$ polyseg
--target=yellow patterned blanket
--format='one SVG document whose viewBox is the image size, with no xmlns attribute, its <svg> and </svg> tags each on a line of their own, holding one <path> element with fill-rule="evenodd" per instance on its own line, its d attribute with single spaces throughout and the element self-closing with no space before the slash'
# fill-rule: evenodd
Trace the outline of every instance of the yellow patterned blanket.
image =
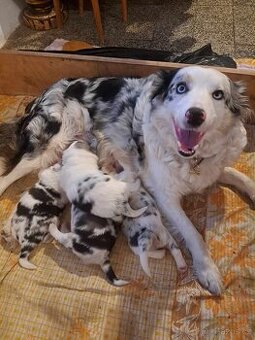
<svg viewBox="0 0 255 340">
<path fill-rule="evenodd" d="M 120 278 L 132 279 L 132 283 L 124 288 L 116 288 L 107 284 L 98 266 L 86 266 L 69 251 L 54 242 L 41 245 L 35 252 L 32 260 L 39 268 L 35 271 L 29 271 L 17 266 L 17 253 L 11 253 L 2 240 L 0 246 L 0 339 L 9 340 L 26 340 L 43 339 L 47 340 L 100 339 L 118 340 L 131 339 L 238 339 L 254 339 L 255 325 L 255 213 L 240 197 L 228 189 L 216 187 L 207 190 L 205 194 L 187 198 L 185 202 L 185 210 L 191 219 L 205 237 L 212 255 L 224 278 L 225 290 L 221 298 L 213 298 L 194 281 L 190 272 L 182 276 L 177 275 L 174 262 L 169 254 L 162 260 L 151 260 L 151 270 L 154 278 L 150 282 L 143 274 L 137 257 L 131 253 L 123 236 L 119 237 L 112 255 L 113 267 Z M 14 184 L 0 199 L 0 221 L 2 225 L 10 213 L 21 192 L 31 185 L 36 177 L 30 175 Z M 0 121 L 12 116 L 22 114 L 25 106 L 31 98 L 18 96 L 14 97 L 0 96 Z M 249 149 L 241 155 L 236 167 L 255 179 L 255 143 L 250 142 Z M 250 126 L 247 131 L 254 136 L 254 126 Z"/>
</svg>

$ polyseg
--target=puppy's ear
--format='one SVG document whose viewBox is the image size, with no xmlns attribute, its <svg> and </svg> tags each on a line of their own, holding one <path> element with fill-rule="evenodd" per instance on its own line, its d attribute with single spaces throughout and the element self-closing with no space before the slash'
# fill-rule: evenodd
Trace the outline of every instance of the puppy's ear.
<svg viewBox="0 0 255 340">
<path fill-rule="evenodd" d="M 246 94 L 246 87 L 243 82 L 239 81 L 238 82 L 234 82 L 230 80 L 230 97 L 228 103 L 227 103 L 230 109 L 235 116 L 240 116 L 242 120 L 248 120 L 252 113 L 252 111 L 249 104 L 249 99 L 247 95 Z"/>
<path fill-rule="evenodd" d="M 170 71 L 166 71 L 162 70 L 157 73 L 156 78 L 153 84 L 153 88 L 151 96 L 151 100 L 155 99 L 156 97 L 161 100 L 165 100 L 166 96 L 168 95 L 169 87 L 173 79 L 177 73 L 178 73 L 179 69 L 177 69 Z"/>
</svg>

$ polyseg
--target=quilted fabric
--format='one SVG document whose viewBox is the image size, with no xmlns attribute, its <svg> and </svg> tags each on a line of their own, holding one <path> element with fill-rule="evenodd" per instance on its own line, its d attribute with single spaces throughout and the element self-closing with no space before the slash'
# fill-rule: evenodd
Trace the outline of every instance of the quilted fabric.
<svg viewBox="0 0 255 340">
<path fill-rule="evenodd" d="M 229 189 L 216 187 L 208 189 L 203 195 L 188 197 L 184 203 L 185 211 L 204 236 L 214 259 L 222 274 L 226 288 L 221 298 L 212 297 L 195 282 L 190 271 L 182 276 L 178 275 L 173 260 L 169 254 L 162 260 L 151 260 L 150 264 L 153 277 L 151 281 L 144 276 L 137 257 L 131 253 L 123 236 L 119 236 L 112 255 L 113 266 L 119 278 L 130 279 L 131 284 L 123 288 L 116 288 L 107 284 L 98 266 L 86 266 L 68 250 L 54 242 L 42 245 L 35 250 L 31 259 L 39 268 L 33 272 L 21 268 L 17 263 L 18 248 L 14 253 L 10 252 L 2 239 L 0 246 L 0 339 L 10 340 L 59 339 L 71 340 L 76 339 L 180 339 L 253 339 L 255 330 L 255 237 L 254 212 L 246 201 Z M 1 228 L 19 198 L 21 192 L 33 184 L 37 175 L 30 175 L 12 185 L 0 199 L 0 216 Z M 0 96 L 0 121 L 16 115 L 20 115 L 31 98 Z M 248 148 L 234 166 L 255 179 L 255 144 L 250 141 Z M 253 126 L 248 126 L 249 135 L 254 136 L 255 131 Z"/>
</svg>

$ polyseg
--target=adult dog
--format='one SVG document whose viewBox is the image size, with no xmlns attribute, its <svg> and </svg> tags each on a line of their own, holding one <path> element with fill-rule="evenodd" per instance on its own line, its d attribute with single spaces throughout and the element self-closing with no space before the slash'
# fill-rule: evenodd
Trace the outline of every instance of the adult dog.
<svg viewBox="0 0 255 340">
<path fill-rule="evenodd" d="M 237 171 L 228 167 L 239 155 L 246 144 L 246 134 L 241 120 L 250 111 L 244 87 L 239 83 L 235 83 L 223 74 L 213 69 L 191 66 L 169 72 L 160 72 L 145 78 L 107 78 L 85 79 L 64 79 L 55 84 L 34 101 L 28 108 L 26 115 L 15 122 L 6 123 L 0 127 L 0 141 L 9 140 L 8 146 L 4 141 L 0 147 L 0 161 L 2 176 L 0 180 L 0 194 L 4 191 L 11 183 L 34 169 L 46 166 L 58 160 L 65 148 L 88 128 L 90 116 L 93 123 L 93 130 L 99 139 L 98 153 L 103 164 L 110 163 L 111 159 L 118 160 L 119 168 L 124 168 L 131 176 L 139 170 L 141 178 L 145 186 L 153 195 L 162 213 L 185 243 L 192 256 L 194 272 L 199 282 L 213 294 L 220 295 L 222 286 L 219 272 L 211 258 L 202 237 L 185 214 L 180 203 L 182 196 L 191 193 L 199 192 L 217 181 L 235 186 L 246 193 L 254 202 L 255 194 L 255 186 L 253 181 Z M 13 158 L 8 158 L 9 153 Z"/>
</svg>

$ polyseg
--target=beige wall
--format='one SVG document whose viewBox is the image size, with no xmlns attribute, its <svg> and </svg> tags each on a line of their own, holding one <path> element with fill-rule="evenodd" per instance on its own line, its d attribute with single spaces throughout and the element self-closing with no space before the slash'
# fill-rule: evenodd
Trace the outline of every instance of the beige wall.
<svg viewBox="0 0 255 340">
<path fill-rule="evenodd" d="M 25 0 L 0 0 L 0 47 L 2 47 L 6 41 L 9 36 L 20 23 L 21 20 L 20 17 L 22 10 L 25 5 Z"/>
</svg>

